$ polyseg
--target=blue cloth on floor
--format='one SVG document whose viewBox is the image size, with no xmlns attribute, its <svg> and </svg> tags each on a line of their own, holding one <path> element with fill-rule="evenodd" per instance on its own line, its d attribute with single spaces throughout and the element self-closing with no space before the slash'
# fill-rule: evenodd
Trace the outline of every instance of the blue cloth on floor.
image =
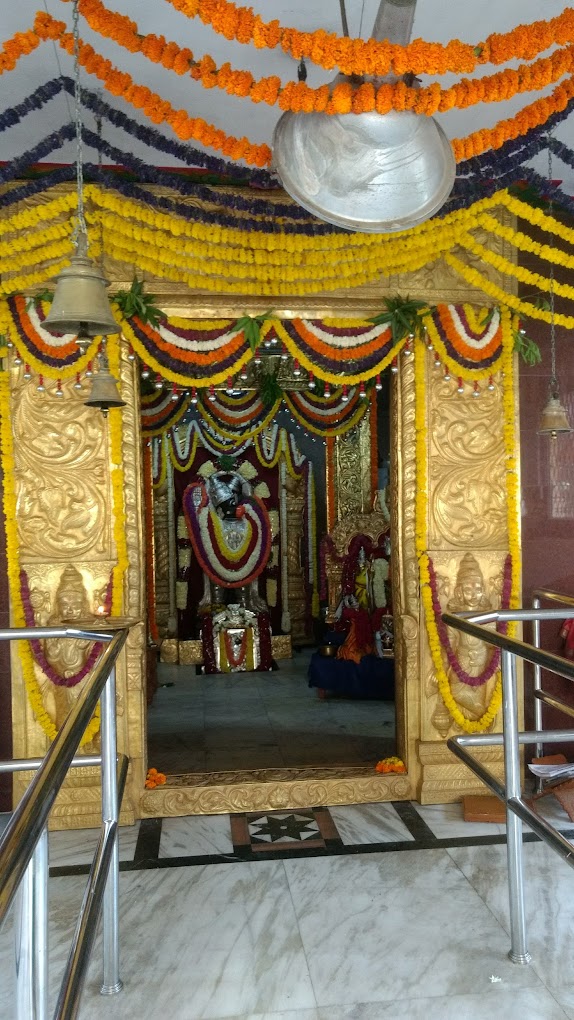
<svg viewBox="0 0 574 1020">
<path fill-rule="evenodd" d="M 342 660 L 322 655 L 316 651 L 311 658 L 308 673 L 309 687 L 315 687 L 348 697 L 394 700 L 394 658 L 380 658 L 372 654 L 364 656 L 358 664 L 352 661 Z"/>
</svg>

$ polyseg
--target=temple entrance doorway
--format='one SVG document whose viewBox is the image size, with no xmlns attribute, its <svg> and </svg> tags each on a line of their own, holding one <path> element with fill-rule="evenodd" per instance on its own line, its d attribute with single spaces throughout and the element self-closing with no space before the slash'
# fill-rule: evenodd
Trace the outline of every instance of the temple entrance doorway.
<svg viewBox="0 0 574 1020">
<path fill-rule="evenodd" d="M 378 760 L 396 754 L 390 512 L 391 376 L 385 373 L 366 396 L 357 389 L 284 389 L 270 416 L 258 392 L 221 390 L 192 406 L 177 424 L 147 442 L 148 481 L 153 493 L 153 514 L 147 530 L 154 549 L 153 619 L 161 659 L 148 684 L 148 764 L 183 786 L 281 779 L 374 776 Z M 146 432 L 146 413 L 157 420 L 158 398 L 151 395 L 143 404 L 143 427 Z"/>
</svg>

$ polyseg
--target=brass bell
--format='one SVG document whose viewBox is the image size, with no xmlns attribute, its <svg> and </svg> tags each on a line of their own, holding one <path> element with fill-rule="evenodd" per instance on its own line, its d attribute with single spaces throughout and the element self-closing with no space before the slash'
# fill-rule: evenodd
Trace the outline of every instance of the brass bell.
<svg viewBox="0 0 574 1020">
<path fill-rule="evenodd" d="M 567 413 L 559 398 L 557 389 L 550 392 L 549 398 L 542 412 L 538 432 L 539 435 L 551 436 L 554 440 L 558 433 L 566 434 L 573 431 L 569 423 Z"/>
<path fill-rule="evenodd" d="M 81 233 L 76 252 L 71 258 L 70 265 L 62 270 L 56 279 L 56 288 L 52 305 L 43 325 L 49 332 L 61 334 L 72 333 L 92 336 L 113 334 L 120 331 L 112 313 L 106 291 L 106 281 L 98 268 L 87 254 L 87 236 Z"/>
<path fill-rule="evenodd" d="M 123 401 L 117 387 L 117 380 L 109 373 L 108 361 L 105 353 L 98 355 L 99 369 L 92 378 L 91 391 L 88 399 L 84 402 L 86 406 L 100 408 L 105 418 L 109 408 L 116 408 L 126 406 L 125 401 Z"/>
</svg>

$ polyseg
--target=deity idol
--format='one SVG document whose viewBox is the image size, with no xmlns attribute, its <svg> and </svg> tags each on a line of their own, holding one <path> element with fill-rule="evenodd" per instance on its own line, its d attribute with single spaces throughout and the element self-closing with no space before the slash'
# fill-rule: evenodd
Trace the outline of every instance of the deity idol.
<svg viewBox="0 0 574 1020">
<path fill-rule="evenodd" d="M 204 572 L 204 593 L 199 605 L 199 612 L 213 611 L 226 604 L 226 590 L 234 589 L 232 601 L 256 612 L 265 612 L 268 608 L 258 594 L 257 579 L 265 567 L 269 557 L 272 535 L 268 512 L 261 499 L 251 493 L 251 486 L 240 473 L 235 471 L 215 471 L 206 481 L 196 481 L 187 486 L 183 499 L 183 507 L 193 551 Z"/>
<path fill-rule="evenodd" d="M 47 626 L 60 626 L 64 624 L 78 624 L 96 621 L 97 617 L 91 612 L 88 596 L 82 575 L 75 566 L 69 565 L 63 570 L 55 596 L 55 609 L 47 621 Z M 44 641 L 44 651 L 47 661 L 61 677 L 68 679 L 78 673 L 87 661 L 93 642 L 74 638 L 51 638 Z M 59 730 L 69 711 L 73 702 L 82 687 L 81 683 L 71 688 L 56 685 L 49 680 L 43 691 L 46 709 Z"/>
<path fill-rule="evenodd" d="M 453 596 L 447 606 L 449 612 L 482 612 L 492 609 L 492 604 L 486 592 L 484 578 L 478 562 L 471 553 L 467 553 L 461 561 L 458 569 Z M 479 676 L 487 666 L 493 652 L 484 641 L 457 630 L 451 640 L 453 649 L 463 670 L 473 677 Z M 471 686 L 460 681 L 451 668 L 448 672 L 453 697 L 468 719 L 477 720 L 483 715 L 487 708 L 492 684 L 487 682 L 479 686 Z"/>
</svg>

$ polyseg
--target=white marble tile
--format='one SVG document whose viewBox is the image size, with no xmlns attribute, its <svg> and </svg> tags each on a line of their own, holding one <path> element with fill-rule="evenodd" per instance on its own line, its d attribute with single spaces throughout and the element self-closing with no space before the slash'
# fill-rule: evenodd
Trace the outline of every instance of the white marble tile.
<svg viewBox="0 0 574 1020">
<path fill-rule="evenodd" d="M 101 975 L 101 937 L 97 943 L 81 1005 L 81 1020 L 131 1020 L 144 1015 L 149 1020 L 213 1020 L 224 1017 L 315 1009 L 316 1003 L 282 861 L 124 872 L 120 877 L 121 953 L 124 990 L 113 1002 L 98 995 Z M 85 876 L 50 879 L 51 927 L 50 971 L 53 987 L 68 948 L 75 921 L 75 912 L 85 884 Z M 11 951 L 6 933 L 0 934 L 0 1017 L 14 1017 L 10 985 Z"/>
<path fill-rule="evenodd" d="M 524 845 L 525 902 L 527 923 L 528 943 L 532 958 L 531 969 L 539 973 L 545 984 L 568 1009 L 574 1012 L 574 973 L 572 969 L 571 948 L 574 937 L 574 871 L 555 853 L 542 843 L 529 843 Z M 509 930 L 508 890 L 505 846 L 461 847 L 449 849 L 449 854 L 499 921 Z M 507 935 L 507 948 L 511 945 Z"/>
<path fill-rule="evenodd" d="M 229 814 L 206 816 L 171 818 L 163 818 L 162 823 L 159 857 L 166 858 L 184 856 L 196 856 L 218 854 L 233 854 Z"/>
<path fill-rule="evenodd" d="M 491 1016 L 508 1020 L 566 1020 L 567 1015 L 549 992 L 544 988 L 508 989 L 501 983 L 495 986 L 486 998 L 483 993 L 400 1000 L 389 1003 L 363 1003 L 317 1010 L 318 1020 L 396 1020 L 399 1016 L 407 1020 L 488 1020 Z"/>
<path fill-rule="evenodd" d="M 574 831 L 574 821 L 571 820 L 559 802 L 554 796 L 548 796 L 535 801 L 533 804 L 535 811 L 547 821 L 559 830 L 570 830 Z"/>
<path fill-rule="evenodd" d="M 463 808 L 461 803 L 456 803 L 436 805 L 422 805 L 414 803 L 414 807 L 437 838 L 443 839 L 463 837 L 470 838 L 477 836 L 500 835 L 506 835 L 506 826 L 502 823 L 488 823 L 466 822 L 463 816 Z"/>
<path fill-rule="evenodd" d="M 329 808 L 342 841 L 346 845 L 370 844 L 375 843 L 405 841 L 413 841 L 414 838 L 400 818 L 394 807 L 389 803 L 339 806 Z"/>
<path fill-rule="evenodd" d="M 49 831 L 49 863 L 51 867 L 56 867 L 91 864 L 100 833 L 98 829 L 86 829 L 82 830 Z M 121 826 L 119 832 L 119 855 L 120 861 L 133 861 L 139 830 L 139 822 L 132 826 Z"/>
<path fill-rule="evenodd" d="M 510 988 L 542 986 L 534 970 L 514 967 L 507 958 L 507 935 L 445 852 L 428 850 L 346 857 L 327 857 L 284 861 L 318 1005 L 323 1006 L 365 1001 L 391 1001 L 404 998 L 489 993 L 494 987 L 489 981 L 490 974 L 499 974 Z"/>
<path fill-rule="evenodd" d="M 241 1016 L 225 1017 L 224 1020 L 322 1020 L 323 1015 L 319 1010 L 313 1009 L 307 1010 L 285 1011 L 269 1013 L 269 1012 L 253 1014 L 254 1013 L 245 1014 Z M 183 1016 L 182 1018 L 175 1018 L 175 1020 L 184 1020 Z M 186 1016 L 185 1020 L 189 1020 Z"/>
</svg>

